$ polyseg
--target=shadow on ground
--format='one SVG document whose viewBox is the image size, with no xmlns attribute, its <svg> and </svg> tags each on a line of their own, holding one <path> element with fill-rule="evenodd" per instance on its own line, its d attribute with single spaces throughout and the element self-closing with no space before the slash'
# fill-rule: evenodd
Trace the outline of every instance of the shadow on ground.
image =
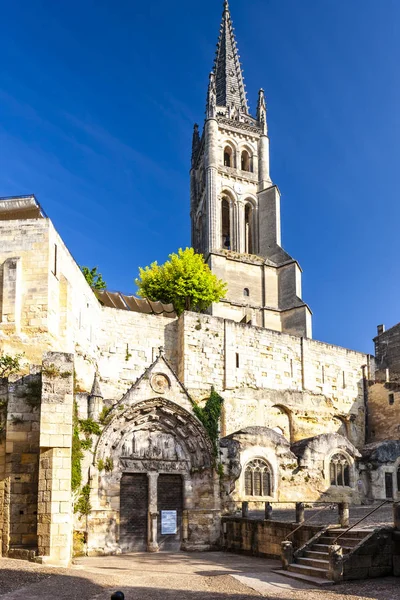
<svg viewBox="0 0 400 600">
<path fill-rule="evenodd" d="M 225 553 L 214 552 L 189 554 L 181 553 L 140 554 L 77 559 L 77 565 L 69 569 L 57 569 L 16 560 L 0 559 L 0 600 L 109 600 L 113 591 L 119 589 L 125 593 L 126 600 L 244 600 L 252 600 L 256 597 L 263 597 L 272 600 L 393 600 L 400 597 L 400 579 L 388 578 L 348 583 L 323 589 L 316 589 L 303 585 L 292 587 L 293 581 L 271 572 L 278 564 L 274 561 Z M 261 582 L 267 585 L 259 595 L 256 584 Z"/>
</svg>

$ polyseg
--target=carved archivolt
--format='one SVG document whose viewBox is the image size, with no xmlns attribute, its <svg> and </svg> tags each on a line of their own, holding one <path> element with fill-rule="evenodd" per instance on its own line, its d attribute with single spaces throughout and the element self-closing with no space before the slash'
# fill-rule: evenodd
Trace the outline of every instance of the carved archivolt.
<svg viewBox="0 0 400 600">
<path fill-rule="evenodd" d="M 162 465 L 162 470 L 186 470 L 210 468 L 213 463 L 212 446 L 202 425 L 196 418 L 180 406 L 163 398 L 157 398 L 138 403 L 122 411 L 118 411 L 118 406 L 114 409 L 117 413 L 100 437 L 94 459 L 95 465 L 99 459 L 112 458 L 115 468 L 142 468 L 146 471 L 148 467 L 153 468 L 158 460 Z"/>
</svg>

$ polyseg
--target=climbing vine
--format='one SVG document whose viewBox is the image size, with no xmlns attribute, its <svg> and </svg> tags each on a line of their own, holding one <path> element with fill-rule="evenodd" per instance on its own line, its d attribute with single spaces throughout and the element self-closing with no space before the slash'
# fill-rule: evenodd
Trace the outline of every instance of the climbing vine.
<svg viewBox="0 0 400 600">
<path fill-rule="evenodd" d="M 79 514 L 79 520 L 82 516 L 86 515 L 86 516 L 90 514 L 92 507 L 90 501 L 90 485 L 86 484 L 82 489 L 80 493 L 79 497 L 74 507 L 74 512 Z"/>
<path fill-rule="evenodd" d="M 223 398 L 217 393 L 212 386 L 210 396 L 203 407 L 197 404 L 192 407 L 195 414 L 203 424 L 210 438 L 213 445 L 214 454 L 217 458 L 218 454 L 219 422 L 221 415 L 223 403 Z"/>
<path fill-rule="evenodd" d="M 84 455 L 80 438 L 80 432 L 78 414 L 78 407 L 76 401 L 74 403 L 73 426 L 72 444 L 71 453 L 71 487 L 73 492 L 78 490 L 82 481 L 82 468 L 81 464 Z"/>
</svg>

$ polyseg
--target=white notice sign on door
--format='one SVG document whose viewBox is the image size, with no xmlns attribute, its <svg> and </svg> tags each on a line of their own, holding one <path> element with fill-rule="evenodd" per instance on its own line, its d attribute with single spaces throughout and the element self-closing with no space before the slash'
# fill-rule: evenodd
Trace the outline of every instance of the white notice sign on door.
<svg viewBox="0 0 400 600">
<path fill-rule="evenodd" d="M 176 534 L 177 532 L 177 510 L 165 510 L 161 512 L 161 535 Z"/>
</svg>

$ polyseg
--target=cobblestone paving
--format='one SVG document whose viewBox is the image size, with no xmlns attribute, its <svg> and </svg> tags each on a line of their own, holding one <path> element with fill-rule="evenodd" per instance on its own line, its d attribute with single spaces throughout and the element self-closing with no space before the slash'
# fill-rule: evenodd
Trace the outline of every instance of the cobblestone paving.
<svg viewBox="0 0 400 600">
<path fill-rule="evenodd" d="M 78 559 L 73 567 L 68 569 L 58 569 L 10 559 L 0 559 L 0 600 L 109 600 L 112 592 L 120 588 L 126 594 L 126 600 L 226 600 L 252 600 L 257 597 L 277 600 L 399 600 L 400 580 L 395 578 L 385 578 L 363 582 L 356 582 L 320 589 L 282 577 L 271 572 L 279 563 L 269 560 L 216 552 L 212 553 L 139 554 L 110 557 Z"/>
<path fill-rule="evenodd" d="M 312 518 L 309 524 L 322 525 L 334 524 L 338 523 L 338 511 L 336 503 L 331 505 L 305 505 L 311 508 L 306 508 L 305 513 L 305 520 Z M 392 504 L 390 503 L 380 508 L 357 526 L 357 529 L 368 529 L 386 525 L 393 526 L 393 511 Z M 295 511 L 294 507 L 282 507 L 282 505 L 273 505 L 272 519 L 278 521 L 295 522 Z M 350 507 L 350 525 L 353 525 L 362 518 L 366 516 L 369 512 L 378 507 L 380 503 L 372 505 Z M 251 510 L 250 506 L 249 518 L 258 519 L 264 519 L 264 511 Z M 236 514 L 241 515 L 241 511 Z"/>
</svg>

